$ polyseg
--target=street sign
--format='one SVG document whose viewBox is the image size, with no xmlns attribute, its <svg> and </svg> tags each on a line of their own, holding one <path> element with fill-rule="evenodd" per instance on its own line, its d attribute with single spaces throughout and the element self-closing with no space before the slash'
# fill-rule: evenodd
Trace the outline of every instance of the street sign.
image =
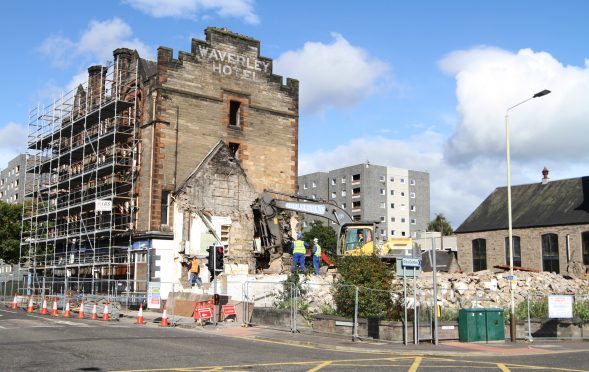
<svg viewBox="0 0 589 372">
<path fill-rule="evenodd" d="M 402 258 L 402 267 L 407 268 L 420 268 L 421 266 L 421 260 L 418 258 Z"/>
<path fill-rule="evenodd" d="M 396 265 L 395 272 L 397 277 L 406 277 L 410 278 L 414 275 L 418 277 L 421 275 L 421 269 L 420 265 L 416 267 L 414 266 L 404 266 L 402 261 L 406 259 L 397 259 L 396 261 Z M 419 259 L 414 259 L 419 261 L 418 263 L 420 263 Z"/>
</svg>

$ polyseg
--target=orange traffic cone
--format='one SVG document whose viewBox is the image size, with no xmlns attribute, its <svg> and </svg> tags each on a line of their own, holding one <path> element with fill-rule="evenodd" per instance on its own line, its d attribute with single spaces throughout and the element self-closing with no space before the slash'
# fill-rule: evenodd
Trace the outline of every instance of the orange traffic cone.
<svg viewBox="0 0 589 372">
<path fill-rule="evenodd" d="M 15 293 L 12 304 L 12 309 L 14 309 L 14 310 L 18 308 L 18 301 L 17 297 L 18 293 L 16 291 Z"/>
<path fill-rule="evenodd" d="M 55 316 L 55 317 L 59 316 L 57 304 L 57 297 L 55 297 L 53 303 L 52 309 L 51 316 Z"/>
<path fill-rule="evenodd" d="M 84 299 L 82 299 L 79 309 L 78 316 L 78 318 L 83 319 L 85 317 L 84 312 Z"/>
<path fill-rule="evenodd" d="M 138 316 L 136 321 L 135 324 L 139 324 L 141 325 L 145 324 L 143 315 L 143 311 L 142 304 L 140 304 L 140 306 Z"/>
<path fill-rule="evenodd" d="M 106 301 L 104 307 L 102 320 L 107 321 L 109 320 L 109 316 L 108 301 Z"/>
<path fill-rule="evenodd" d="M 164 305 L 163 310 L 163 312 L 160 326 L 164 327 L 168 327 L 169 325 L 167 317 L 167 305 Z"/>
<path fill-rule="evenodd" d="M 34 312 L 33 295 L 31 295 L 28 304 L 27 311 L 28 313 L 32 313 Z"/>
<path fill-rule="evenodd" d="M 97 304 L 95 300 L 94 302 L 91 315 L 91 319 L 93 320 L 97 320 Z"/>
<path fill-rule="evenodd" d="M 66 302 L 65 309 L 63 315 L 63 316 L 67 318 L 71 317 L 70 310 L 70 302 L 69 297 Z"/>
<path fill-rule="evenodd" d="M 47 303 L 47 297 L 44 297 L 43 300 L 41 312 L 42 315 L 46 315 L 48 314 Z"/>
</svg>

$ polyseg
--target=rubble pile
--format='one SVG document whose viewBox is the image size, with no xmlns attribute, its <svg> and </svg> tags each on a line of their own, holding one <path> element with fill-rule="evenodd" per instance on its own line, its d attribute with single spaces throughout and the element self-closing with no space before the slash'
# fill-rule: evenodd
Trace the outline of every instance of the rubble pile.
<svg viewBox="0 0 589 372">
<path fill-rule="evenodd" d="M 510 297 L 508 273 L 504 272 L 495 273 L 488 270 L 472 273 L 438 273 L 438 299 L 440 306 L 448 308 L 454 308 L 478 306 L 491 307 L 507 307 L 510 302 Z M 546 272 L 534 272 L 514 271 L 515 287 L 514 298 L 516 303 L 526 301 L 528 295 L 533 300 L 537 300 L 551 294 L 566 294 L 589 295 L 589 279 L 569 279 L 557 274 Z M 433 303 L 433 293 L 432 272 L 422 274 L 416 282 L 418 302 L 424 305 Z M 397 279 L 398 284 L 403 282 Z"/>
</svg>

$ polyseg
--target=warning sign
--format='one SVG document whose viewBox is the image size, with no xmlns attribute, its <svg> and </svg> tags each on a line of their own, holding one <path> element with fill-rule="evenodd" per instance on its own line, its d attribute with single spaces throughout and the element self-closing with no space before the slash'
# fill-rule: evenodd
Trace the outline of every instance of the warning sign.
<svg viewBox="0 0 589 372">
<path fill-rule="evenodd" d="M 549 318 L 573 318 L 573 295 L 548 295 L 548 302 Z"/>
<path fill-rule="evenodd" d="M 198 310 L 198 318 L 201 319 L 208 319 L 212 318 L 213 314 L 213 310 L 210 308 L 202 308 Z"/>
<path fill-rule="evenodd" d="M 210 301 L 199 301 L 201 302 L 196 302 L 194 312 L 194 316 L 195 320 L 204 319 L 208 319 L 212 317 L 213 313 L 213 312 Z"/>
<path fill-rule="evenodd" d="M 222 307 L 223 314 L 226 315 L 236 315 L 235 306 L 233 305 L 226 305 Z"/>
</svg>

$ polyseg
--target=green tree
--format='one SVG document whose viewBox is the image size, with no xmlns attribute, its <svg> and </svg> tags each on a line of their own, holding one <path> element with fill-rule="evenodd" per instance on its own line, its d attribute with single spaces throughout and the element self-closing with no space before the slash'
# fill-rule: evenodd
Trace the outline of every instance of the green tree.
<svg viewBox="0 0 589 372">
<path fill-rule="evenodd" d="M 342 275 L 334 284 L 334 297 L 338 314 L 349 317 L 354 315 L 355 305 L 355 286 L 359 287 L 358 298 L 358 313 L 360 317 L 375 316 L 383 316 L 388 319 L 398 318 L 400 306 L 393 301 L 393 291 L 398 290 L 392 285 L 393 273 L 378 256 L 372 256 L 346 256 L 338 261 L 338 272 Z"/>
<path fill-rule="evenodd" d="M 325 252 L 328 257 L 333 260 L 337 255 L 336 249 L 337 239 L 336 233 L 333 228 L 328 226 L 324 226 L 321 221 L 315 221 L 311 223 L 311 229 L 308 231 L 303 233 L 303 240 L 307 242 L 312 243 L 314 238 L 317 238 L 319 240 L 319 244 Z"/>
<path fill-rule="evenodd" d="M 442 213 L 438 213 L 434 219 L 428 224 L 427 231 L 432 231 L 441 232 L 443 236 L 448 236 L 453 235 L 454 232 L 450 224 L 450 223 Z"/>
<path fill-rule="evenodd" d="M 2 259 L 8 263 L 17 263 L 19 258 L 19 250 L 22 216 L 22 204 L 11 204 L 1 201 L 0 202 L 0 259 Z"/>
</svg>

